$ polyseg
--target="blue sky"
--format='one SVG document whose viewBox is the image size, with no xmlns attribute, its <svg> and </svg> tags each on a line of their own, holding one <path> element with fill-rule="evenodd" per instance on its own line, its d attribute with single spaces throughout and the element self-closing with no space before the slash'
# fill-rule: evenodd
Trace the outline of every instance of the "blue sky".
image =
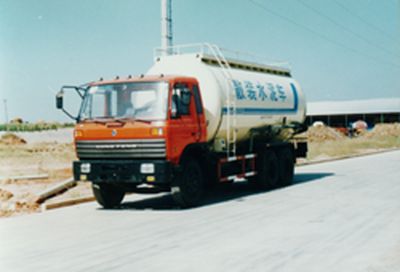
<svg viewBox="0 0 400 272">
<path fill-rule="evenodd" d="M 174 44 L 211 42 L 230 49 L 253 53 L 274 61 L 279 60 L 288 61 L 292 68 L 292 75 L 300 82 L 309 101 L 362 99 L 400 96 L 400 0 L 394 0 L 195 0 L 172 0 Z M 145 73 L 153 63 L 153 48 L 160 46 L 160 0 L 71 0 L 67 1 L 47 0 L 0 0 L 0 122 L 4 121 L 3 99 L 7 99 L 9 119 L 19 116 L 28 121 L 47 120 L 68 121 L 67 117 L 55 109 L 54 96 L 62 84 L 80 84 L 103 77 L 109 78 Z"/>
</svg>

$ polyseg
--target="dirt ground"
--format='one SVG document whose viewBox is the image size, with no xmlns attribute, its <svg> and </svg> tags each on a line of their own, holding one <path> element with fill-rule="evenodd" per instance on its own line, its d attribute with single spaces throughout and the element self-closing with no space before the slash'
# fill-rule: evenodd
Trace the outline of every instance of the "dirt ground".
<svg viewBox="0 0 400 272">
<path fill-rule="evenodd" d="M 373 129 L 369 130 L 361 131 L 359 135 L 350 138 L 333 128 L 327 127 L 310 127 L 308 131 L 303 136 L 308 137 L 309 149 L 307 160 L 312 161 L 317 161 L 332 158 L 338 158 L 351 155 L 356 155 L 373 152 L 396 148 L 400 148 L 400 123 L 395 123 L 393 124 L 377 124 Z"/>
<path fill-rule="evenodd" d="M 3 133 L 0 137 L 0 217 L 36 212 L 40 211 L 40 206 L 36 201 L 38 195 L 45 190 L 54 185 L 72 176 L 71 164 L 76 158 L 72 142 L 72 135 L 69 137 L 70 141 L 65 137 L 66 133 L 72 133 L 71 129 L 48 132 L 42 132 L 44 137 L 40 137 L 40 132 L 30 132 L 14 134 L 7 134 Z M 63 195 L 63 198 L 70 197 L 70 198 L 90 195 L 89 184 L 84 184 L 80 184 Z M 22 178 L 21 176 L 44 176 L 38 179 Z"/>
<path fill-rule="evenodd" d="M 76 157 L 72 141 L 72 129 L 44 132 L 41 138 L 40 132 L 30 132 L 8 135 L 4 133 L 0 133 L 0 217 L 5 217 L 41 211 L 40 206 L 36 201 L 38 194 L 52 186 L 65 180 L 72 176 L 71 164 Z M 395 148 L 400 148 L 400 124 L 389 124 L 377 125 L 373 130 L 364 132 L 356 138 L 349 138 L 332 128 L 326 127 L 311 128 L 303 136 L 308 137 L 309 145 L 308 158 L 299 163 L 322 160 Z M 89 183 L 78 183 L 75 187 L 46 201 L 45 204 L 60 201 L 92 196 Z M 19 176 L 33 176 L 36 175 L 45 175 L 45 178 L 37 179 L 20 179 Z"/>
</svg>

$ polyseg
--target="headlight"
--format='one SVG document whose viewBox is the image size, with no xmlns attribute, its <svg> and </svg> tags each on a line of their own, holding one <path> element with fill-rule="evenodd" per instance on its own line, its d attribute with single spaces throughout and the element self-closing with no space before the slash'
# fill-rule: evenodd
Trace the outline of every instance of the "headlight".
<svg viewBox="0 0 400 272">
<path fill-rule="evenodd" d="M 81 173 L 90 173 L 91 169 L 91 164 L 89 163 L 82 163 L 80 167 Z"/>
<path fill-rule="evenodd" d="M 143 174 L 153 174 L 155 170 L 154 164 L 152 163 L 144 163 L 142 164 L 141 164 L 140 168 L 140 172 Z"/>
</svg>

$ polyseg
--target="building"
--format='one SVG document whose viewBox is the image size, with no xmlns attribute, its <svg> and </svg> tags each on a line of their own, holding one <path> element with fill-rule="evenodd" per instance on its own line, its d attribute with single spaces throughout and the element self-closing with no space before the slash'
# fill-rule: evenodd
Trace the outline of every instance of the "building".
<svg viewBox="0 0 400 272">
<path fill-rule="evenodd" d="M 400 122 L 400 98 L 382 98 L 380 99 L 354 100 L 350 101 L 331 101 L 311 102 L 307 103 L 307 117 L 306 122 L 310 125 L 317 121 L 321 121 L 330 126 L 337 127 L 347 127 L 352 123 L 359 120 L 365 121 L 370 127 L 378 123 L 387 123 Z"/>
</svg>

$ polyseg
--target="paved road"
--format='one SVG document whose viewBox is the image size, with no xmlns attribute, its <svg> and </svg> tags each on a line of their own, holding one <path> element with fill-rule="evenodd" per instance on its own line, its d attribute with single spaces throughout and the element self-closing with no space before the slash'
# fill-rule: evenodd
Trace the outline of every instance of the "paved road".
<svg viewBox="0 0 400 272">
<path fill-rule="evenodd" d="M 257 194 L 242 183 L 228 188 L 220 189 L 209 197 L 205 206 L 189 210 L 176 209 L 170 197 L 165 195 L 130 196 L 120 210 L 103 210 L 93 203 L 32 215 L 0 220 L 0 271 L 200 271 L 329 271 L 374 272 L 400 271 L 400 150 L 376 155 L 301 167 L 297 170 L 295 186 Z"/>
</svg>

